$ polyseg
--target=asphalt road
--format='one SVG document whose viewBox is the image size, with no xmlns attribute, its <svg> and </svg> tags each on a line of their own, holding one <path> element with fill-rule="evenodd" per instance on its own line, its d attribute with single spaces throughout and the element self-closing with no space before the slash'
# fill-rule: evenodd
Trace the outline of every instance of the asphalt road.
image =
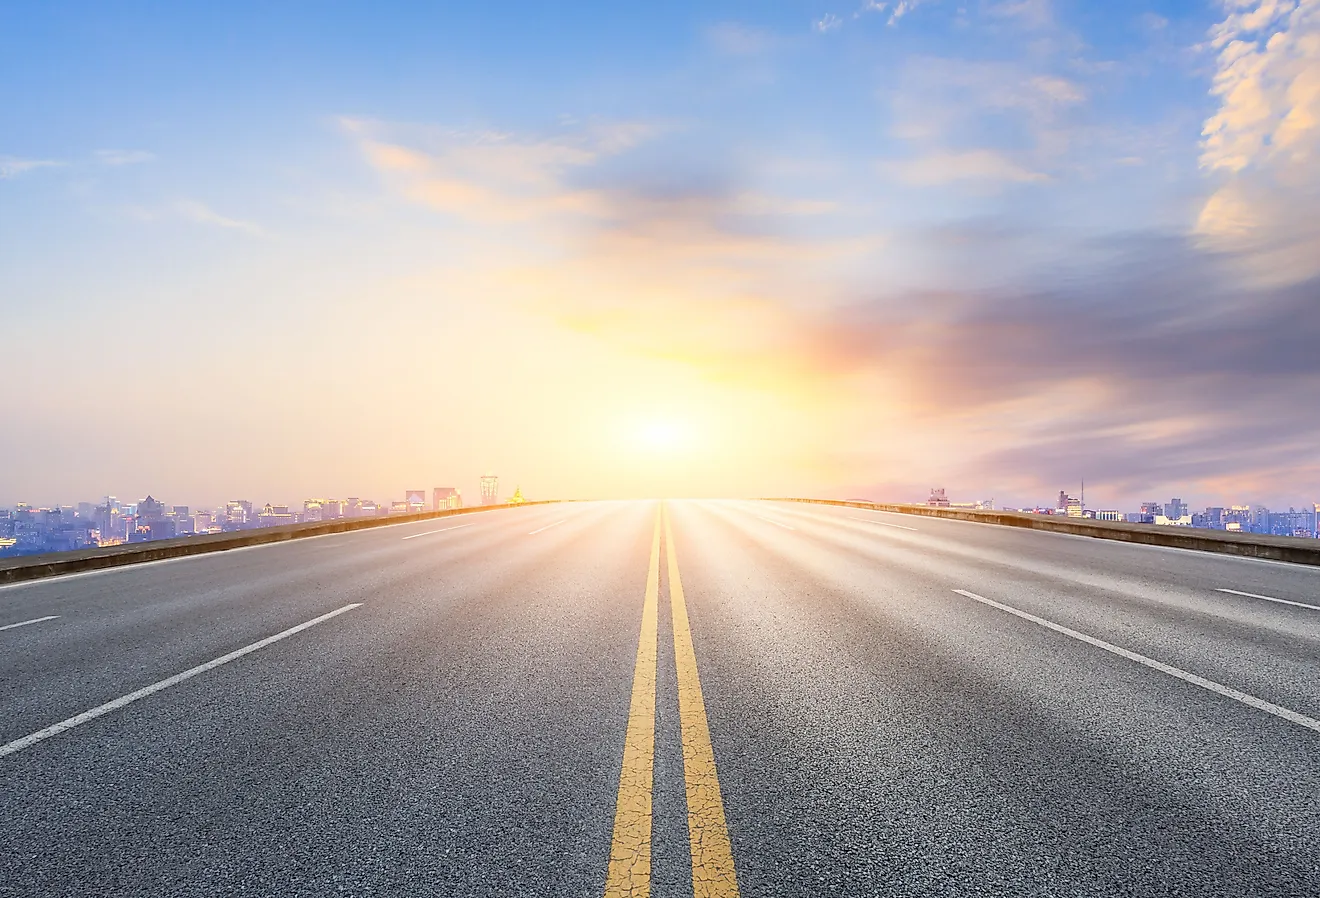
<svg viewBox="0 0 1320 898">
<path fill-rule="evenodd" d="M 651 896 L 1320 895 L 1320 569 L 942 520 L 788 503 L 668 501 L 578 504 L 499 510 L 0 588 L 0 895 L 224 895 Z"/>
</svg>

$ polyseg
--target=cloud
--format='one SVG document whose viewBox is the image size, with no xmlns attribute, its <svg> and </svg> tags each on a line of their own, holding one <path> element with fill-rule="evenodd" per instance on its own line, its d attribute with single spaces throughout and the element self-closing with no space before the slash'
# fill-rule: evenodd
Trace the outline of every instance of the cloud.
<svg viewBox="0 0 1320 898">
<path fill-rule="evenodd" d="M 837 29 L 842 25 L 843 21 L 841 18 L 833 13 L 826 13 L 823 17 L 817 20 L 813 24 L 813 28 L 819 33 L 826 33 Z"/>
<path fill-rule="evenodd" d="M 1087 101 L 1087 93 L 1079 83 L 1057 74 L 1031 71 L 1013 63 L 975 63 L 958 60 L 929 58 L 910 61 L 892 100 L 892 133 L 918 151 L 916 158 L 882 161 L 881 169 L 917 186 L 970 182 L 1027 183 L 1049 180 L 1049 171 L 1060 166 L 1072 152 L 1074 111 Z M 995 135 L 999 146 L 986 146 L 990 134 Z"/>
<path fill-rule="evenodd" d="M 1320 222 L 1310 212 L 1320 199 L 1320 1 L 1230 0 L 1226 18 L 1211 29 L 1209 45 L 1217 51 L 1211 94 L 1220 105 L 1204 124 L 1200 160 L 1202 167 L 1222 180 L 1201 211 L 1196 230 L 1210 247 L 1241 253 L 1259 278 L 1269 281 L 1303 280 L 1320 272 Z"/>
<path fill-rule="evenodd" d="M 1014 20 L 1025 26 L 1032 28 L 1042 28 L 1053 24 L 1054 18 L 1052 0 L 1003 0 L 1003 2 L 991 3 L 987 8 L 988 14 L 994 17 Z"/>
<path fill-rule="evenodd" d="M 61 166 L 63 163 L 51 160 L 43 160 L 22 158 L 10 156 L 0 156 L 0 179 L 7 179 L 17 177 L 28 172 L 41 168 Z"/>
<path fill-rule="evenodd" d="M 118 166 L 148 163 L 155 160 L 156 156 L 148 151 L 136 150 L 101 149 L 96 151 L 94 155 L 100 163 L 111 166 Z"/>
<path fill-rule="evenodd" d="M 919 7 L 925 4 L 929 0 L 898 0 L 888 20 L 887 24 L 891 26 L 896 25 L 898 21 Z"/>
<path fill-rule="evenodd" d="M 928 231 L 870 233 L 844 201 L 781 194 L 758 187 L 750 172 L 683 158 L 660 128 L 592 124 L 541 135 L 408 128 L 359 122 L 347 129 L 393 194 L 453 218 L 466 237 L 489 232 L 489 250 L 472 256 L 466 289 L 486 303 L 503 303 L 631 360 L 664 366 L 668 374 L 750 402 L 769 401 L 811 433 L 820 477 L 860 492 L 884 469 L 893 484 L 967 483 L 996 496 L 1046 497 L 1081 477 L 1116 503 L 1170 492 L 1221 500 L 1289 495 L 1300 459 L 1320 438 L 1320 421 L 1302 411 L 1320 405 L 1320 280 L 1263 288 L 1239 277 L 1237 253 L 1206 248 L 1193 237 L 1154 233 L 1120 234 L 1080 243 L 1053 265 L 1038 264 L 990 289 L 984 260 L 1060 245 L 1059 232 L 991 218 Z M 905 163 L 902 173 L 925 183 L 986 180 L 1033 184 L 1045 175 L 1005 152 L 944 149 Z M 1081 89 L 1014 71 L 977 96 L 1025 118 L 1082 102 Z M 936 254 L 929 270 L 959 274 L 923 290 L 900 287 L 890 273 L 894 262 Z M 954 70 L 948 83 L 962 84 L 974 73 Z"/>
<path fill-rule="evenodd" d="M 266 231 L 257 224 L 224 216 L 205 204 L 197 200 L 185 199 L 174 204 L 171 211 L 176 215 L 190 222 L 243 232 L 256 237 L 268 236 Z"/>
<path fill-rule="evenodd" d="M 1305 462 L 1320 436 L 1320 420 L 1301 411 L 1320 404 L 1320 281 L 1263 292 L 1234 278 L 1230 261 L 1168 235 L 1138 234 L 1109 247 L 1104 262 L 1035 277 L 1034 285 L 988 290 L 888 293 L 807 303 L 774 293 L 717 300 L 675 292 L 577 314 L 579 329 L 632 350 L 693 365 L 713 379 L 845 399 L 847 445 L 873 447 L 842 464 L 857 486 L 867 483 L 865 469 L 886 468 L 900 481 L 919 485 L 931 477 L 978 484 L 987 491 L 1040 497 L 1084 475 L 1088 484 L 1134 502 L 1142 493 L 1178 490 L 1221 500 L 1292 495 L 1320 470 L 1320 464 Z M 1033 233 L 1025 241 L 1049 240 L 1048 234 Z"/>
<path fill-rule="evenodd" d="M 918 186 L 942 185 L 962 181 L 1029 183 L 1048 181 L 1049 176 L 1018 165 L 1001 152 L 981 149 L 962 152 L 940 152 L 908 161 L 887 163 L 885 167 L 907 183 Z"/>
</svg>

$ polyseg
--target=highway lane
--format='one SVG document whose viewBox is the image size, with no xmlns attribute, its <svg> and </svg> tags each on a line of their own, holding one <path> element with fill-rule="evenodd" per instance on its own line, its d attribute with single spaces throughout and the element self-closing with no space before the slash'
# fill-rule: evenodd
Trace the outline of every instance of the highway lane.
<svg viewBox="0 0 1320 898">
<path fill-rule="evenodd" d="M 584 509 L 567 506 L 533 506 L 510 518 L 484 513 L 280 543 L 0 587 L 0 624 L 46 616 L 52 620 L 5 633 L 0 654 L 0 744 L 32 730 L 34 720 L 56 721 L 121 694 L 123 683 L 150 683 L 377 592 L 389 593 L 393 583 L 424 571 L 442 585 L 454 572 L 473 569 L 472 556 L 490 556 L 546 523 L 583 513 Z"/>
<path fill-rule="evenodd" d="M 349 610 L 0 759 L 0 894 L 619 895 L 610 853 L 645 844 L 650 895 L 1320 895 L 1320 732 L 1044 626 L 1041 620 L 1313 719 L 1320 715 L 1320 619 L 1317 571 L 976 525 L 806 505 L 694 501 L 667 503 L 668 537 L 653 503 L 588 503 L 491 512 L 468 520 L 426 522 L 0 590 L 0 625 L 56 616 L 0 632 L 0 744 L 348 606 Z M 1286 599 L 1292 606 L 1218 591 L 1222 587 Z"/>
<path fill-rule="evenodd" d="M 1241 690 L 1268 685 L 1238 669 L 1234 652 L 1266 657 L 1263 642 L 1275 645 L 1284 659 L 1274 671 L 1299 679 L 1275 684 L 1270 696 L 1312 697 L 1320 670 L 1320 619 L 1290 608 L 1259 608 L 1259 633 L 1212 593 L 1179 633 L 1178 614 L 1146 597 L 1129 599 L 1013 567 L 1014 555 L 1033 568 L 1049 562 L 1065 569 L 1090 548 L 1112 554 L 1108 546 L 977 525 L 863 529 L 807 506 L 709 505 L 674 515 L 685 547 L 693 615 L 741 883 L 749 894 L 1309 895 L 1320 889 L 1320 745 L 1316 733 L 961 596 L 954 589 L 971 589 L 1112 639 L 1148 634 L 1142 647 L 1163 661 L 1172 656 Z M 1184 553 L 1178 565 L 1220 567 L 1214 559 Z M 1105 555 L 1118 580 L 1136 576 Z M 1283 583 L 1314 574 L 1286 570 Z"/>
</svg>

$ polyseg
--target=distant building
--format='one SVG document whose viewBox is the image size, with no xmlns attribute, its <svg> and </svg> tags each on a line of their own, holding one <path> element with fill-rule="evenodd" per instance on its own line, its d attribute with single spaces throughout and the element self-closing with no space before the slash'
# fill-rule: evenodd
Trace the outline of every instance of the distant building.
<svg viewBox="0 0 1320 898">
<path fill-rule="evenodd" d="M 1170 520 L 1179 519 L 1189 514 L 1187 504 L 1180 499 L 1176 497 L 1164 506 L 1163 515 Z"/>
<path fill-rule="evenodd" d="M 425 490 L 409 490 L 405 492 L 405 501 L 409 513 L 420 513 L 426 510 L 426 494 Z"/>
<path fill-rule="evenodd" d="M 164 517 L 164 504 L 149 495 L 138 504 L 138 516 L 140 521 L 148 523 L 160 519 Z"/>
<path fill-rule="evenodd" d="M 495 474 L 485 474 L 480 479 L 480 484 L 481 504 L 484 506 L 497 504 L 499 495 L 498 478 Z"/>
<path fill-rule="evenodd" d="M 1060 491 L 1057 506 L 1057 513 L 1065 515 L 1069 517 L 1083 517 L 1083 503 L 1077 498 L 1071 496 L 1064 491 Z"/>
<path fill-rule="evenodd" d="M 1120 522 L 1124 520 L 1124 514 L 1117 510 L 1099 510 L 1095 512 L 1097 520 L 1106 521 Z"/>
<path fill-rule="evenodd" d="M 258 517 L 259 525 L 263 527 L 281 526 L 295 523 L 295 516 L 288 505 L 274 505 L 267 503 L 262 509 Z"/>
<path fill-rule="evenodd" d="M 945 488 L 932 488 L 926 504 L 930 507 L 941 507 L 945 508 L 950 507 L 950 502 L 947 496 Z"/>
<path fill-rule="evenodd" d="M 433 511 L 457 509 L 462 507 L 462 500 L 460 491 L 452 487 L 435 487 L 433 491 Z"/>
<path fill-rule="evenodd" d="M 515 491 L 508 504 L 513 505 L 518 505 L 522 504 L 526 501 L 521 493 L 520 486 L 516 486 Z"/>
</svg>

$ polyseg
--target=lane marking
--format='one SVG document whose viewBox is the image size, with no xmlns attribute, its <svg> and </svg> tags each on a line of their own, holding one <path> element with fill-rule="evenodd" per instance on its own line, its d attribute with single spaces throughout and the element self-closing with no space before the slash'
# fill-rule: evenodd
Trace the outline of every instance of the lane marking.
<svg viewBox="0 0 1320 898">
<path fill-rule="evenodd" d="M 1217 588 L 1216 591 L 1246 597 L 1257 599 L 1314 610 L 1320 611 L 1320 606 L 1294 601 L 1281 599 L 1258 594 L 1231 589 L 1223 588 Z"/>
<path fill-rule="evenodd" d="M 796 530 L 796 528 L 767 517 L 755 513 L 754 516 L 760 518 L 761 520 L 769 522 L 785 529 Z"/>
<path fill-rule="evenodd" d="M 1044 627 L 1202 688 L 1320 733 L 1320 721 L 1294 711 L 1139 654 L 1007 605 L 961 589 L 954 589 L 955 593 L 1009 613 Z"/>
<path fill-rule="evenodd" d="M 401 538 L 405 541 L 444 532 L 471 526 L 474 524 L 470 523 L 425 532 Z"/>
<path fill-rule="evenodd" d="M 553 523 L 552 523 L 530 532 L 528 535 L 535 535 L 563 523 L 569 519 L 562 519 Z"/>
<path fill-rule="evenodd" d="M 659 506 L 656 513 L 627 727 L 616 807 L 613 835 L 604 891 L 605 898 L 648 898 L 650 889 L 653 781 L 655 730 L 659 571 L 661 513 Z"/>
<path fill-rule="evenodd" d="M 137 690 L 60 722 L 0 746 L 0 758 L 16 753 L 149 696 L 216 668 L 352 610 L 361 607 L 362 603 L 352 603 L 195 667 Z"/>
<path fill-rule="evenodd" d="M 669 514 L 666 507 L 664 514 L 665 551 L 667 556 L 669 594 L 671 604 L 686 793 L 694 898 L 736 898 L 739 894 L 733 857 L 691 633 Z"/>
<path fill-rule="evenodd" d="M 7 630 L 56 619 L 60 616 L 52 615 L 1 626 L 0 631 Z"/>
<path fill-rule="evenodd" d="M 917 528 L 910 527 L 877 520 L 875 519 L 869 519 L 853 518 L 856 520 L 869 522 L 883 526 L 915 532 L 919 532 Z"/>
</svg>

